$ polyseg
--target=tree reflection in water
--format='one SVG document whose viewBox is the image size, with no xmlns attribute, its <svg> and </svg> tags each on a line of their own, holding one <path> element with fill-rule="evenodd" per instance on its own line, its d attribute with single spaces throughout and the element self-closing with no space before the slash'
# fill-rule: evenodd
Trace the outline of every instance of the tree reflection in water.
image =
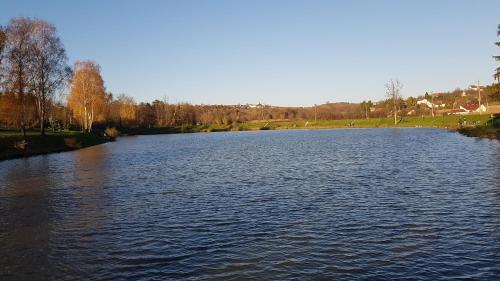
<svg viewBox="0 0 500 281">
<path fill-rule="evenodd" d="M 108 150 L 107 146 L 101 145 L 68 153 L 56 154 L 9 161 L 2 163 L 4 169 L 0 169 L 0 237 L 2 252 L 0 256 L 0 267 L 2 271 L 0 278 L 4 277 L 17 280 L 30 280 L 51 279 L 52 267 L 58 265 L 70 263 L 73 258 L 83 258 L 72 255 L 72 240 L 77 238 L 70 235 L 76 228 L 86 233 L 90 243 L 95 243 L 91 234 L 101 227 L 105 216 L 102 206 L 105 199 L 103 195 L 103 189 L 106 179 L 105 169 Z M 53 245 L 66 245 L 65 248 L 53 248 Z"/>
</svg>

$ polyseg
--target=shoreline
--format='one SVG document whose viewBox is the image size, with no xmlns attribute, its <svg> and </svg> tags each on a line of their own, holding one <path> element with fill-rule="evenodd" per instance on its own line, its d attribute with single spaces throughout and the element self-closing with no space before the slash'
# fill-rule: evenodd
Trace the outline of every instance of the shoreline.
<svg viewBox="0 0 500 281">
<path fill-rule="evenodd" d="M 474 128 L 463 128 L 455 130 L 459 133 L 468 137 L 473 137 L 485 139 L 500 140 L 500 129 L 492 128 L 472 127 Z"/>
<path fill-rule="evenodd" d="M 180 133 L 209 132 L 232 131 L 246 131 L 298 129 L 302 130 L 323 129 L 369 128 L 441 128 L 450 129 L 459 128 L 460 116 L 449 116 L 429 117 L 406 117 L 401 119 L 396 126 L 391 118 L 353 119 L 308 121 L 306 120 L 271 120 L 253 121 L 235 124 L 217 125 L 189 125 L 173 127 L 149 128 L 132 128 L 120 130 L 122 134 L 129 135 L 138 135 L 157 134 Z M 478 124 L 485 124 L 489 117 L 484 115 L 469 115 L 469 126 L 474 126 Z"/>
<path fill-rule="evenodd" d="M 48 134 L 44 136 L 38 135 L 26 135 L 26 142 L 23 141 L 22 135 L 0 136 L 0 162 L 6 160 L 24 158 L 41 155 L 71 151 L 93 146 L 109 142 L 111 139 L 94 134 L 72 133 L 64 133 L 60 134 Z"/>
<path fill-rule="evenodd" d="M 236 132 L 244 132 L 298 130 L 323 130 L 346 129 L 409 129 L 413 128 L 420 129 L 443 129 L 453 132 L 457 132 L 465 136 L 500 140 L 500 129 L 496 128 L 497 117 L 492 121 L 487 122 L 485 116 L 470 116 L 472 120 L 482 120 L 480 125 L 459 128 L 456 124 L 454 119 L 445 119 L 441 117 L 419 117 L 407 118 L 397 125 L 388 123 L 386 118 L 372 119 L 340 120 L 335 120 L 312 122 L 302 120 L 298 121 L 262 121 L 243 123 L 236 125 L 201 125 L 172 127 L 150 128 L 135 128 L 123 130 L 121 136 L 197 133 Z M 2 136 L 0 133 L 0 161 L 75 150 L 109 142 L 111 139 L 95 134 L 86 134 L 78 132 L 62 132 L 58 133 L 50 133 L 45 136 L 31 134 L 27 135 L 27 143 L 23 144 L 21 135 L 17 134 Z"/>
<path fill-rule="evenodd" d="M 466 136 L 471 137 L 481 138 L 492 139 L 500 140 L 500 114 L 494 114 L 485 124 L 472 127 L 466 127 L 457 129 L 458 132 Z"/>
</svg>

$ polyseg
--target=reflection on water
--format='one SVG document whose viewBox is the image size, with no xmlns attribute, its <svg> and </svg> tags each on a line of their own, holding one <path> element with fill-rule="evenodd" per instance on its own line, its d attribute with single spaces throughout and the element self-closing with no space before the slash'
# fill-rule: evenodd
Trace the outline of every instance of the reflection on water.
<svg viewBox="0 0 500 281">
<path fill-rule="evenodd" d="M 82 220 L 77 216 L 86 217 L 85 221 L 88 227 L 93 229 L 101 227 L 105 218 L 104 207 L 106 198 L 103 190 L 106 186 L 107 171 L 111 169 L 108 168 L 107 155 L 108 151 L 107 146 L 98 146 L 91 149 L 84 150 L 80 153 L 73 154 L 73 178 L 71 182 L 73 186 L 72 194 L 73 198 L 72 203 L 77 206 L 77 211 L 68 223 L 73 224 L 77 223 Z"/>
<path fill-rule="evenodd" d="M 6 273 L 9 278 L 19 280 L 27 278 L 40 279 L 50 279 L 50 272 L 58 269 L 52 259 L 57 258 L 59 264 L 66 257 L 59 252 L 55 257 L 51 247 L 59 236 L 54 234 L 62 230 L 72 229 L 78 231 L 79 235 L 86 229 L 91 231 L 101 225 L 102 213 L 102 191 L 106 174 L 104 164 L 106 158 L 107 146 L 97 146 L 89 149 L 84 149 L 74 153 L 51 155 L 11 161 L 9 169 L 2 169 L 1 175 L 2 181 L 0 213 L 0 224 L 4 230 L 0 232 L 2 245 L 7 246 L 9 255 L 0 255 L 2 269 L 0 273 Z M 85 217 L 84 221 L 79 219 L 78 216 Z M 57 186 L 66 186 L 61 190 Z M 72 199 L 69 203 L 68 198 Z"/>
<path fill-rule="evenodd" d="M 49 237 L 52 225 L 49 213 L 52 205 L 49 187 L 54 183 L 50 175 L 44 172 L 50 169 L 50 160 L 45 157 L 39 157 L 38 161 L 20 160 L 14 169 L 3 170 L 2 182 L 8 184 L 0 192 L 2 198 L 0 208 L 0 225 L 9 231 L 1 231 L 2 247 L 9 245 L 9 255 L 0 254 L 0 263 L 5 271 L 15 275 L 19 272 L 35 277 L 37 272 L 42 272 L 50 268 L 49 253 Z M 36 182 L 29 181 L 25 175 L 36 172 Z"/>
<path fill-rule="evenodd" d="M 499 275 L 500 226 L 500 147 L 499 142 L 468 138 L 441 130 L 382 129 L 378 130 L 290 131 L 171 135 L 123 138 L 116 142 L 72 152 L 0 162 L 0 280 L 84 279 L 217 279 L 396 279 L 407 278 L 421 280 L 452 278 L 495 279 Z"/>
</svg>

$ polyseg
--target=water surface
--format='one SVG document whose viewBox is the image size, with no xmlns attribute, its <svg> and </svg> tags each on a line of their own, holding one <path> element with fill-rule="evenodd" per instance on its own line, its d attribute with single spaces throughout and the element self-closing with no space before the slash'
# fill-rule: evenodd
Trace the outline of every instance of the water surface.
<svg viewBox="0 0 500 281">
<path fill-rule="evenodd" d="M 486 280 L 499 279 L 500 272 L 500 142 L 470 138 L 438 129 L 356 129 L 352 130 L 280 131 L 144 136 L 121 138 L 116 142 L 71 152 L 0 162 L 0 280 L 93 280 L 148 279 L 234 280 L 345 279 L 382 280 L 386 279 L 435 280 L 450 278 Z"/>
</svg>

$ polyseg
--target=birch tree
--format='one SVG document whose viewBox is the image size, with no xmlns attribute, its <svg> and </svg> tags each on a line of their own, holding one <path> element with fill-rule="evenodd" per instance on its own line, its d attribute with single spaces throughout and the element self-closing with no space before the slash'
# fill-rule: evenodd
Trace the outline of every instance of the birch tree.
<svg viewBox="0 0 500 281">
<path fill-rule="evenodd" d="M 105 99 L 105 93 L 104 82 L 101 76 L 100 67 L 97 63 L 91 61 L 75 62 L 74 73 L 72 81 L 71 91 L 68 99 L 68 103 L 76 118 L 80 123 L 84 132 L 91 132 L 93 123 L 96 119 L 103 111 Z"/>
<path fill-rule="evenodd" d="M 391 103 L 393 108 L 394 124 L 397 125 L 397 121 L 398 105 L 401 98 L 401 90 L 403 86 L 398 80 L 390 80 L 390 81 L 386 83 L 385 88 L 386 86 L 386 95 L 390 101 Z"/>
</svg>

